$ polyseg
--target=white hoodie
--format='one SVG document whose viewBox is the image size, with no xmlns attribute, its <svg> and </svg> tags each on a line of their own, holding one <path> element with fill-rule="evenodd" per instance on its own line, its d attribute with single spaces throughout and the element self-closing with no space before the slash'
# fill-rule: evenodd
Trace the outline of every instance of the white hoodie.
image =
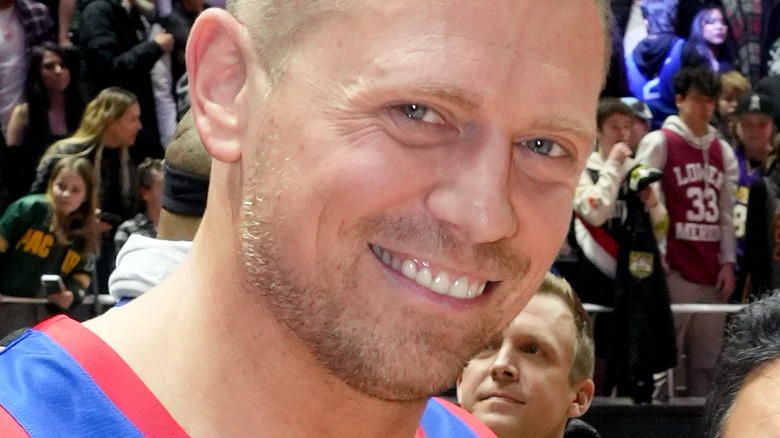
<svg viewBox="0 0 780 438">
<path fill-rule="evenodd" d="M 734 263 L 736 259 L 736 245 L 735 232 L 732 218 L 734 199 L 739 173 L 738 163 L 733 150 L 727 142 L 719 140 L 721 144 L 725 181 L 718 196 L 718 204 L 720 211 L 721 240 L 720 245 L 720 263 Z M 667 151 L 666 135 L 660 130 L 648 133 L 640 142 L 637 152 L 635 162 L 666 171 Z M 667 118 L 662 127 L 680 135 L 688 144 L 697 149 L 707 151 L 716 135 L 717 131 L 714 127 L 708 126 L 707 132 L 701 137 L 696 137 L 678 116 L 674 115 Z M 705 152 L 703 156 L 703 164 L 706 168 L 709 155 Z M 662 193 L 661 202 L 664 202 Z"/>
<path fill-rule="evenodd" d="M 172 273 L 181 263 L 192 245 L 192 241 L 174 241 L 151 238 L 134 233 L 127 241 L 118 254 L 116 262 L 116 268 L 109 278 L 109 294 L 118 301 L 123 298 L 136 298 L 160 283 Z"/>
</svg>

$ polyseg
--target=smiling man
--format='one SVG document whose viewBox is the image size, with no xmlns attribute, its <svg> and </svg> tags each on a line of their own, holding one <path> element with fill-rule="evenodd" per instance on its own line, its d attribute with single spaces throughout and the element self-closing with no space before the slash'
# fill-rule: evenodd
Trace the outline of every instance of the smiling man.
<svg viewBox="0 0 780 438">
<path fill-rule="evenodd" d="M 192 108 L 204 146 L 213 157 L 207 210 L 186 261 L 166 282 L 131 303 L 87 324 L 78 339 L 118 360 L 147 407 L 155 411 L 153 426 L 169 425 L 168 436 L 186 433 L 193 436 L 433 436 L 428 397 L 453 383 L 465 362 L 506 326 L 532 296 L 560 246 L 568 226 L 574 189 L 595 137 L 595 107 L 605 73 L 607 2 L 508 0 L 490 1 L 327 1 L 239 1 L 222 10 L 205 10 L 192 29 L 187 56 Z M 3 353 L 22 351 L 43 333 L 34 330 Z M 70 326 L 70 321 L 54 321 L 41 328 L 48 334 Z"/>
<path fill-rule="evenodd" d="M 593 370 L 595 353 L 591 321 L 578 299 L 566 281 L 548 274 L 536 294 L 498 338 L 470 360 L 458 381 L 457 395 L 460 405 L 486 424 L 501 438 L 562 438 L 568 418 L 580 417 L 588 410 L 594 394 Z"/>
</svg>

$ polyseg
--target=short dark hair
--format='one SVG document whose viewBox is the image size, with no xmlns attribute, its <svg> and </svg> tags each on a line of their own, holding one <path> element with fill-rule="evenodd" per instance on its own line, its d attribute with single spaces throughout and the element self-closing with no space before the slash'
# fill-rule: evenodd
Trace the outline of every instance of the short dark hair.
<svg viewBox="0 0 780 438">
<path fill-rule="evenodd" d="M 597 128 L 601 130 L 605 121 L 612 115 L 617 114 L 625 115 L 633 119 L 635 115 L 634 111 L 627 105 L 617 98 L 604 98 L 599 101 L 597 112 Z"/>
<path fill-rule="evenodd" d="M 717 438 L 721 436 L 725 419 L 732 408 L 738 392 L 749 373 L 758 371 L 768 364 L 780 359 L 780 290 L 750 304 L 735 315 L 728 325 L 722 351 L 715 369 L 713 383 L 704 409 L 703 424 L 706 437 Z"/>
<path fill-rule="evenodd" d="M 677 15 L 677 0 L 642 0 L 640 6 L 644 20 L 647 20 L 648 34 L 654 35 L 662 33 L 673 32 Z"/>
<path fill-rule="evenodd" d="M 683 67 L 675 76 L 673 81 L 675 94 L 685 97 L 692 88 L 700 93 L 713 99 L 717 99 L 721 91 L 721 83 L 716 73 L 706 66 L 702 66 L 692 67 Z"/>
</svg>

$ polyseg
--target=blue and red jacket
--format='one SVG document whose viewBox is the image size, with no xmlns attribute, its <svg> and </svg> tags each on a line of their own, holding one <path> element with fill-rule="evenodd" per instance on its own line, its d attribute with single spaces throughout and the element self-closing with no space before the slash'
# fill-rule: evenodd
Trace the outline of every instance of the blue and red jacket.
<svg viewBox="0 0 780 438">
<path fill-rule="evenodd" d="M 34 438 L 67 437 L 101 438 L 108 437 L 138 438 L 145 437 L 185 438 L 189 436 L 119 355 L 93 333 L 75 321 L 61 315 L 46 321 L 27 331 L 0 353 L 0 429 L 4 438 L 30 437 Z M 489 429 L 459 407 L 442 399 L 432 398 L 428 403 L 414 438 L 460 437 L 465 438 L 496 437 Z"/>
</svg>

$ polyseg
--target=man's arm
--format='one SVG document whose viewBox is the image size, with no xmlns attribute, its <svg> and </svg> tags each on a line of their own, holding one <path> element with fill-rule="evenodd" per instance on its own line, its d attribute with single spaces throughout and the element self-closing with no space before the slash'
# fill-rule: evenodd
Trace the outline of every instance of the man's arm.
<svg viewBox="0 0 780 438">
<path fill-rule="evenodd" d="M 76 0 L 59 0 L 58 21 L 59 30 L 58 41 L 60 46 L 71 46 L 73 45 L 68 35 L 71 26 L 76 4 Z"/>
<path fill-rule="evenodd" d="M 667 158 L 667 148 L 666 136 L 660 129 L 649 133 L 643 137 L 638 146 L 635 161 L 636 164 L 642 164 L 656 169 L 663 170 L 665 166 Z"/>
<path fill-rule="evenodd" d="M 739 175 L 738 163 L 731 147 L 725 141 L 719 140 L 722 152 L 724 173 L 724 182 L 721 188 L 718 198 L 720 213 L 721 238 L 720 245 L 720 259 L 721 267 L 717 277 L 716 286 L 719 290 L 718 294 L 721 300 L 726 301 L 733 292 L 735 281 L 734 266 L 736 259 L 736 239 L 733 218 L 734 199 Z"/>
<path fill-rule="evenodd" d="M 579 216 L 589 224 L 595 226 L 601 226 L 609 219 L 615 207 L 619 189 L 622 182 L 631 165 L 631 161 L 627 159 L 630 151 L 626 145 L 622 143 L 623 149 L 616 144 L 599 172 L 598 180 L 594 183 L 587 168 L 583 172 L 580 176 L 573 201 L 573 209 Z"/>
<path fill-rule="evenodd" d="M 739 174 L 738 162 L 731 147 L 725 141 L 720 141 L 722 151 L 724 174 L 724 182 L 718 195 L 718 206 L 720 210 L 721 244 L 720 242 L 720 263 L 734 263 L 736 260 L 736 240 L 733 219 L 734 200 Z"/>
</svg>

